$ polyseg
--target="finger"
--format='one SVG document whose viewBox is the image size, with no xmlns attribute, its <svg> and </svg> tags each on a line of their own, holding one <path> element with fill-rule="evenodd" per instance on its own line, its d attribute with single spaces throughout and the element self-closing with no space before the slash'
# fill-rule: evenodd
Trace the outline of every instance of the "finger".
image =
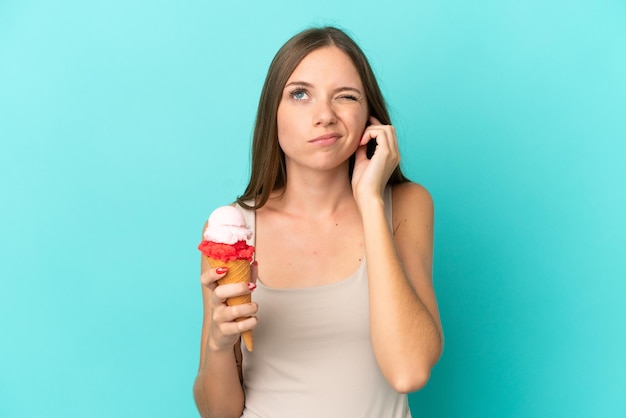
<svg viewBox="0 0 626 418">
<path fill-rule="evenodd" d="M 370 122 L 370 125 L 365 129 L 382 129 L 384 130 L 386 134 L 390 135 L 391 137 L 395 137 L 395 127 L 392 125 L 385 125 L 373 116 L 370 116 L 369 118 Z"/>
<path fill-rule="evenodd" d="M 234 321 L 240 318 L 247 318 L 253 316 L 255 316 L 258 311 L 258 306 L 256 303 L 252 302 L 238 305 L 228 306 L 222 306 L 214 310 L 213 315 L 213 320 L 217 323 L 226 323 Z"/>
<path fill-rule="evenodd" d="M 371 130 L 367 136 L 376 138 L 377 144 L 382 149 L 388 149 L 390 154 L 395 158 L 399 154 L 397 141 L 394 127 L 390 125 L 383 125 L 369 128 L 367 128 Z"/>
<path fill-rule="evenodd" d="M 240 321 L 236 321 L 228 322 L 220 324 L 220 331 L 225 335 L 236 335 L 241 333 L 252 329 L 256 327 L 258 320 L 255 316 L 251 316 L 251 317 L 243 319 Z"/>
<path fill-rule="evenodd" d="M 251 292 L 247 282 L 240 282 L 238 283 L 231 283 L 217 286 L 213 292 L 214 296 L 219 300 L 225 300 L 233 297 L 245 295 Z"/>
<path fill-rule="evenodd" d="M 395 127 L 391 125 L 384 126 L 386 133 L 385 139 L 393 159 L 397 164 L 399 161 L 399 147 L 395 130 Z"/>
<path fill-rule="evenodd" d="M 208 269 L 201 274 L 200 280 L 202 285 L 208 287 L 213 291 L 217 285 L 217 281 L 223 277 L 227 273 L 228 269 L 224 267 L 219 267 L 217 268 L 212 268 Z"/>
<path fill-rule="evenodd" d="M 220 306 L 226 306 L 226 304 L 227 298 L 217 296 L 213 290 L 210 294 L 210 306 L 215 309 L 216 308 Z"/>
<path fill-rule="evenodd" d="M 375 139 L 382 133 L 382 130 L 378 129 L 374 127 L 370 126 L 370 127 L 366 128 L 359 143 L 359 145 L 366 145 L 370 140 Z"/>
</svg>

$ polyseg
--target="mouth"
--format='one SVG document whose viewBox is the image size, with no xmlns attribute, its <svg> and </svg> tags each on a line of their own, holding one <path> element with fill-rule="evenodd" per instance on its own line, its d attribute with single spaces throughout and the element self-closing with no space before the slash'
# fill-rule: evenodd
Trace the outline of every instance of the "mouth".
<svg viewBox="0 0 626 418">
<path fill-rule="evenodd" d="M 325 146 L 330 145 L 336 142 L 336 141 L 342 136 L 337 133 L 332 133 L 328 134 L 322 135 L 313 139 L 309 140 L 309 143 Z"/>
</svg>

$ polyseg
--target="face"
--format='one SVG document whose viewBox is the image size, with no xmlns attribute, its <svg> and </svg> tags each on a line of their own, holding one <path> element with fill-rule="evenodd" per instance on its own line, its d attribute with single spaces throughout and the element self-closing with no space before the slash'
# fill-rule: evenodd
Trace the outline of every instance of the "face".
<svg viewBox="0 0 626 418">
<path fill-rule="evenodd" d="M 333 46 L 318 49 L 312 52 L 303 59 L 290 76 L 283 91 L 277 114 L 278 140 L 284 153 L 288 171 L 298 166 L 321 170 L 328 170 L 347 165 L 348 159 L 356 150 L 365 128 L 368 117 L 367 101 L 362 83 L 355 67 L 349 57 L 343 51 Z"/>
</svg>

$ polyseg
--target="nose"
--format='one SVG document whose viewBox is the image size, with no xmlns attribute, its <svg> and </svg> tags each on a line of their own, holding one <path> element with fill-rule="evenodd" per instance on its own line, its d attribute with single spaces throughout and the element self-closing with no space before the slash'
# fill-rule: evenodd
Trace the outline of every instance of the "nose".
<svg viewBox="0 0 626 418">
<path fill-rule="evenodd" d="M 336 122 L 337 118 L 336 114 L 333 108 L 332 103 L 328 100 L 324 99 L 319 101 L 314 108 L 314 112 L 313 119 L 314 125 L 319 125 L 324 126 L 332 124 Z"/>
</svg>

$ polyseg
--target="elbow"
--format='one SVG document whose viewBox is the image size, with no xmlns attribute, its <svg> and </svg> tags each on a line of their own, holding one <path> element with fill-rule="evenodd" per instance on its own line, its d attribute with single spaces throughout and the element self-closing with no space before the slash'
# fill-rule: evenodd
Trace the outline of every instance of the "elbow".
<svg viewBox="0 0 626 418">
<path fill-rule="evenodd" d="M 200 417 L 203 418 L 239 418 L 244 411 L 231 407 L 235 404 L 233 403 L 229 403 L 230 407 L 226 410 L 216 410 L 216 405 L 212 405 L 206 394 L 206 388 L 200 379 L 196 379 L 193 386 L 193 394 L 196 406 Z"/>
<path fill-rule="evenodd" d="M 405 394 L 421 390 L 430 380 L 432 369 L 437 362 L 441 354 L 441 346 L 433 355 L 429 359 L 416 357 L 412 363 L 400 366 L 399 364 L 387 379 L 390 385 L 396 392 Z"/>
<path fill-rule="evenodd" d="M 193 395 L 195 403 L 199 413 L 200 417 L 205 418 L 210 417 L 210 414 L 208 410 L 208 403 L 202 387 L 202 384 L 197 378 L 193 386 Z"/>
<path fill-rule="evenodd" d="M 419 368 L 421 369 L 400 373 L 389 380 L 390 386 L 398 393 L 406 394 L 420 390 L 426 385 L 430 378 L 430 368 Z"/>
<path fill-rule="evenodd" d="M 428 352 L 414 358 L 414 362 L 409 366 L 397 371 L 394 379 L 390 380 L 390 385 L 398 392 L 404 394 L 421 390 L 427 384 L 430 379 L 432 369 L 439 360 L 443 351 L 443 336 L 439 331 L 438 339 Z"/>
</svg>

